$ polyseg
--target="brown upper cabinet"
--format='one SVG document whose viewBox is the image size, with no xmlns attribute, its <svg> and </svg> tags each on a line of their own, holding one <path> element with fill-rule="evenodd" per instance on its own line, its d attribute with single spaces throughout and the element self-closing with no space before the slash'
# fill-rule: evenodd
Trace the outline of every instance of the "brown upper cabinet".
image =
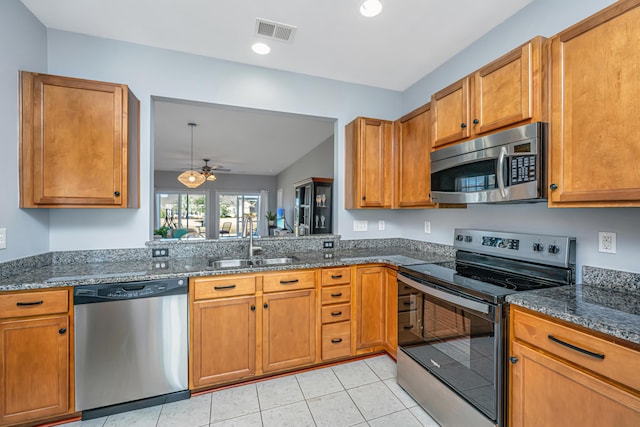
<svg viewBox="0 0 640 427">
<path fill-rule="evenodd" d="M 593 207 L 640 206 L 640 174 L 637 162 L 640 155 L 637 120 L 640 113 L 640 80 L 638 74 L 640 59 L 638 40 L 640 36 L 640 0 L 618 2 L 553 37 L 551 41 L 551 113 L 549 173 L 549 207 Z"/>
<path fill-rule="evenodd" d="M 90 208 L 114 208 L 139 207 L 139 102 L 126 85 L 107 83 L 20 71 L 21 122 L 20 135 L 20 208 L 58 208 L 67 207 Z"/>
<path fill-rule="evenodd" d="M 469 75 L 432 95 L 431 101 L 432 109 L 432 140 L 433 150 L 500 129 L 522 124 L 546 120 L 546 108 L 544 108 L 544 59 L 543 50 L 545 38 L 538 36 Z"/>
<path fill-rule="evenodd" d="M 392 152 L 393 122 L 384 120 L 359 117 L 348 124 L 345 128 L 345 209 L 370 208 L 391 208 L 392 180 Z"/>
<path fill-rule="evenodd" d="M 397 120 L 394 124 L 393 155 L 394 159 L 393 170 L 394 181 L 393 202 L 393 208 L 428 208 L 435 207 L 430 198 L 430 157 L 431 147 L 430 138 L 431 114 L 430 102 Z"/>
</svg>

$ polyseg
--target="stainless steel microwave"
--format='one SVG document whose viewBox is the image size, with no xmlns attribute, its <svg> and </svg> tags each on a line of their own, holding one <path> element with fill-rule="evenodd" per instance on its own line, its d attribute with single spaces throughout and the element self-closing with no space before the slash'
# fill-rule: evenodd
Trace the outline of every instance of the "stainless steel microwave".
<svg viewBox="0 0 640 427">
<path fill-rule="evenodd" d="M 510 129 L 434 151 L 431 155 L 431 198 L 436 203 L 487 203 L 544 201 L 547 197 L 546 186 L 546 156 L 547 124 L 538 122 Z"/>
</svg>

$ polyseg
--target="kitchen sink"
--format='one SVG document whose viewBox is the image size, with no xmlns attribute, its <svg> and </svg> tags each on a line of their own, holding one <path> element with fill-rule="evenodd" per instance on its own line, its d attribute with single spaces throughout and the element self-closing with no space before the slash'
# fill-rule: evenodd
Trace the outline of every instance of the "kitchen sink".
<svg viewBox="0 0 640 427">
<path fill-rule="evenodd" d="M 294 257 L 279 257 L 275 258 L 242 259 L 221 259 L 217 260 L 213 259 L 209 260 L 209 266 L 216 269 L 229 268 L 238 268 L 254 266 L 262 266 L 285 265 L 293 262 L 298 259 Z"/>
<path fill-rule="evenodd" d="M 257 259 L 253 261 L 255 265 L 260 266 L 278 265 L 287 264 L 294 262 L 297 259 L 293 257 L 280 257 L 278 258 L 267 258 Z"/>
<path fill-rule="evenodd" d="M 247 259 L 224 259 L 222 260 L 210 260 L 209 265 L 214 268 L 229 268 L 248 267 L 252 265 L 251 260 Z"/>
</svg>

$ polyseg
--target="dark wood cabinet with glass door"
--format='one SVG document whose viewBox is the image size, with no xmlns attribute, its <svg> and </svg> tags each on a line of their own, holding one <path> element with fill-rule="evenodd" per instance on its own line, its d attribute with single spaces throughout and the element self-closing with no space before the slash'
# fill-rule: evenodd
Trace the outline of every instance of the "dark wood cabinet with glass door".
<svg viewBox="0 0 640 427">
<path fill-rule="evenodd" d="M 294 227 L 297 226 L 299 235 L 320 234 L 332 234 L 332 193 L 333 179 L 327 178 L 308 178 L 295 184 Z"/>
</svg>

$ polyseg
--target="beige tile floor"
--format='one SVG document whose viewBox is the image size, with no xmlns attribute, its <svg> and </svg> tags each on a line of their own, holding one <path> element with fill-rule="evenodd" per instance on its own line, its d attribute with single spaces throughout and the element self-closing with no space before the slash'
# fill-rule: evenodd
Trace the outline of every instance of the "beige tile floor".
<svg viewBox="0 0 640 427">
<path fill-rule="evenodd" d="M 285 426 L 300 427 L 308 426 L 329 427 L 363 426 L 382 427 L 438 427 L 437 423 L 423 410 L 396 383 L 396 363 L 389 357 L 385 355 L 338 365 L 204 394 L 190 399 L 91 420 L 66 424 L 63 427 L 221 427 Z"/>
</svg>

